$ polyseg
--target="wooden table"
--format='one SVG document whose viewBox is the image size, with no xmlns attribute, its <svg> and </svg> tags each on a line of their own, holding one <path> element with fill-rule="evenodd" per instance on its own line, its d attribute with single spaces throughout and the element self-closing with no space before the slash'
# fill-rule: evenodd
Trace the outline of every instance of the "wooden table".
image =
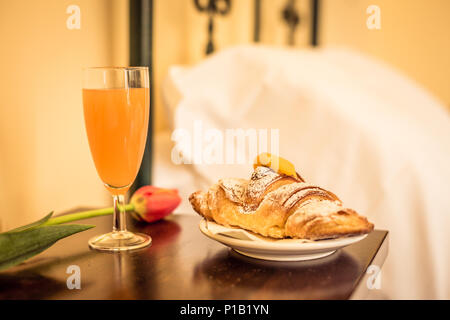
<svg viewBox="0 0 450 320">
<path fill-rule="evenodd" d="M 173 215 L 166 220 L 147 225 L 129 221 L 129 229 L 150 234 L 154 240 L 151 247 L 130 252 L 116 253 L 101 253 L 89 249 L 87 242 L 90 237 L 111 230 L 111 216 L 91 218 L 80 223 L 97 225 L 92 229 L 72 236 L 58 242 L 48 250 L 23 264 L 0 273 L 0 299 L 335 299 L 364 298 L 368 291 L 367 279 L 370 275 L 366 271 L 369 265 L 381 267 L 387 255 L 388 232 L 376 230 L 361 242 L 352 245 L 325 258 L 302 262 L 275 262 L 263 261 L 245 257 L 202 235 L 199 230 L 198 225 L 200 217 L 192 215 Z M 68 289 L 66 282 L 70 274 L 66 273 L 70 265 L 79 266 L 81 273 L 81 289 Z"/>
</svg>

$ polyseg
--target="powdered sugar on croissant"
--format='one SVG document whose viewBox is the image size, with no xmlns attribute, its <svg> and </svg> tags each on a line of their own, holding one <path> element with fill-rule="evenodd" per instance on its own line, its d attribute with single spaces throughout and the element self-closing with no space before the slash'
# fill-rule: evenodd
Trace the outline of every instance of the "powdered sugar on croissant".
<svg viewBox="0 0 450 320">
<path fill-rule="evenodd" d="M 296 178 L 276 173 L 270 168 L 258 166 L 253 173 L 250 180 L 229 178 L 220 180 L 206 192 L 198 191 L 192 194 L 189 199 L 195 211 L 206 218 L 226 226 L 240 227 L 267 237 L 278 238 L 297 238 L 315 240 L 367 233 L 373 230 L 373 225 L 354 211 L 344 207 L 336 195 L 322 188 L 305 183 L 300 177 Z"/>
</svg>

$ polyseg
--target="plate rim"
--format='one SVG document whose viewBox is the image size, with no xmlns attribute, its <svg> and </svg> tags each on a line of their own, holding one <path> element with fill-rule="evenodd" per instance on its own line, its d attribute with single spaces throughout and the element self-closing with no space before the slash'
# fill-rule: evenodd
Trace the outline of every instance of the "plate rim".
<svg viewBox="0 0 450 320">
<path fill-rule="evenodd" d="M 205 219 L 201 219 L 199 223 L 199 228 L 202 233 L 209 238 L 229 246 L 236 246 L 250 249 L 284 251 L 298 251 L 323 250 L 341 248 L 360 241 L 366 238 L 368 234 L 343 237 L 333 239 L 319 240 L 320 241 L 328 241 L 326 242 L 322 242 L 314 241 L 316 242 L 290 243 L 281 243 L 276 241 L 264 243 L 252 241 L 242 240 L 213 233 L 206 229 L 206 224 Z M 208 221 L 208 223 L 218 224 L 212 221 Z"/>
</svg>

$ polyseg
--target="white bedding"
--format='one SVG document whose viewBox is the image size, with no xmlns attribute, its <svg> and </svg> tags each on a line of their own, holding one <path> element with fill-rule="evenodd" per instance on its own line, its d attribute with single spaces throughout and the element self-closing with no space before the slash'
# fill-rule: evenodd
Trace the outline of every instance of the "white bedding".
<svg viewBox="0 0 450 320">
<path fill-rule="evenodd" d="M 195 120 L 202 119 L 204 126 L 223 130 L 233 128 L 279 128 L 280 155 L 292 161 L 301 175 L 308 181 L 332 190 L 350 207 L 367 216 L 380 229 L 387 229 L 390 233 L 390 252 L 382 272 L 382 291 L 390 298 L 402 299 L 407 298 L 450 298 L 449 258 L 450 170 L 450 117 L 444 106 L 418 85 L 386 65 L 351 51 L 327 49 L 307 51 L 244 46 L 222 51 L 192 68 L 172 67 L 163 89 L 163 93 L 174 129 L 181 128 L 191 130 Z M 184 200 L 180 211 L 192 211 L 186 199 L 191 192 L 208 186 L 220 178 L 228 176 L 247 178 L 252 168 L 248 165 L 176 165 L 170 162 L 170 132 L 156 138 L 154 179 L 156 185 L 179 188 Z"/>
</svg>

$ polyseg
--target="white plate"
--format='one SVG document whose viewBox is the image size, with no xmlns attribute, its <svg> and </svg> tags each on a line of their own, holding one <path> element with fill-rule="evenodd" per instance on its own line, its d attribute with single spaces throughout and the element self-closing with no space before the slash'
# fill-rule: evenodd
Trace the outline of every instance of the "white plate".
<svg viewBox="0 0 450 320">
<path fill-rule="evenodd" d="M 298 239 L 287 239 L 273 240 L 261 237 L 240 228 L 230 228 L 202 219 L 199 225 L 201 232 L 210 238 L 230 247 L 239 253 L 253 258 L 276 261 L 295 261 L 310 260 L 325 257 L 339 249 L 362 240 L 367 236 L 367 234 L 355 236 L 343 237 L 334 239 L 320 240 L 314 241 Z"/>
</svg>

